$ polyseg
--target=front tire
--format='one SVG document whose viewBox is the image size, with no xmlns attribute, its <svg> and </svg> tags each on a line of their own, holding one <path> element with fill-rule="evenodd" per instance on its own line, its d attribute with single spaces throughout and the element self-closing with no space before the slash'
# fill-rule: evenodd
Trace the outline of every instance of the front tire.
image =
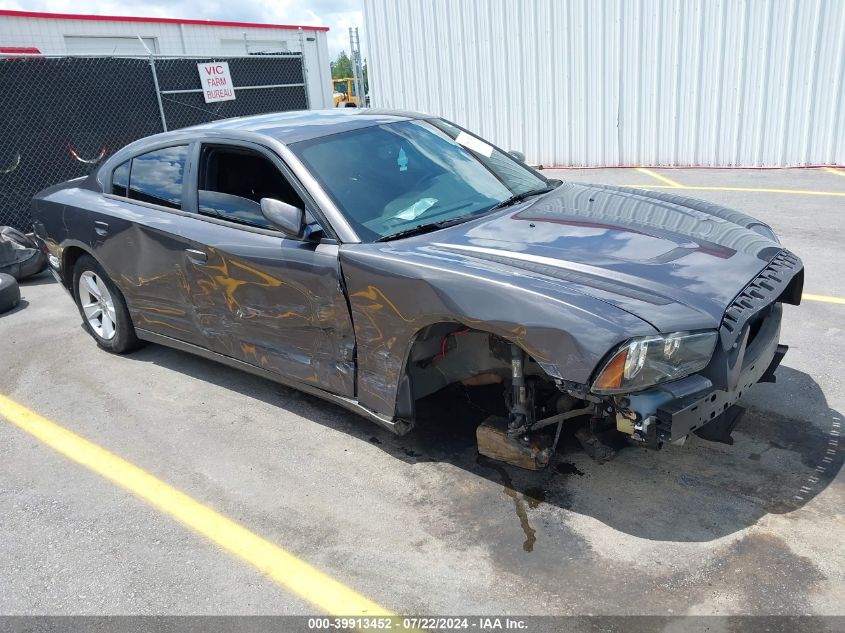
<svg viewBox="0 0 845 633">
<path fill-rule="evenodd" d="M 129 352 L 138 347 L 139 343 L 129 313 L 122 295 L 97 261 L 87 255 L 83 255 L 77 261 L 74 267 L 73 295 L 83 320 L 83 327 L 95 340 L 101 348 L 112 353 L 121 354 Z"/>
</svg>

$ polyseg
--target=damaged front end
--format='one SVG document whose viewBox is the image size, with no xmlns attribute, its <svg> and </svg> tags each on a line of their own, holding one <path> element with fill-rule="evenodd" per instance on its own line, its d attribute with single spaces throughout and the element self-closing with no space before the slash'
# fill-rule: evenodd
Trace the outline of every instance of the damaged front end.
<svg viewBox="0 0 845 633">
<path fill-rule="evenodd" d="M 743 410 L 736 404 L 754 383 L 771 380 L 787 348 L 779 343 L 782 303 L 799 304 L 803 285 L 803 264 L 787 250 L 777 249 L 762 269 L 732 297 L 721 298 L 715 306 L 712 294 L 708 298 L 710 309 L 663 311 L 663 331 L 635 312 L 618 309 L 608 312 L 607 304 L 582 293 L 567 294 L 564 300 L 537 301 L 528 324 L 523 301 L 487 303 L 484 283 L 466 287 L 461 283 L 462 293 L 441 291 L 422 295 L 432 303 L 460 296 L 460 305 L 438 305 L 438 315 L 461 314 L 461 319 L 439 321 L 415 331 L 403 356 L 393 416 L 414 424 L 416 402 L 453 384 L 468 388 L 501 384 L 502 401 L 475 430 L 480 454 L 532 470 L 545 468 L 564 434 L 573 435 L 590 456 L 601 462 L 613 457 L 614 449 L 630 443 L 656 449 L 667 443 L 682 443 L 691 432 L 711 440 L 727 442 Z M 362 368 L 373 366 L 369 359 L 388 360 L 399 357 L 385 353 L 385 316 L 402 315 L 391 324 L 397 329 L 412 321 L 414 303 L 395 302 L 404 295 L 398 290 L 390 292 L 392 280 L 386 278 L 380 291 L 351 294 L 359 323 L 379 323 L 369 338 L 382 343 L 374 348 L 358 343 Z M 531 297 L 562 297 L 568 287 L 526 274 L 511 290 L 532 293 Z M 383 394 L 375 372 L 362 371 L 362 398 L 371 393 Z M 696 329 L 677 331 L 670 329 L 675 323 Z M 593 302 L 577 312 L 570 307 Z M 367 276 L 378 274 L 368 267 Z M 389 295 L 390 303 L 378 298 Z"/>
<path fill-rule="evenodd" d="M 598 404 L 567 395 L 562 395 L 554 399 L 552 405 L 538 406 L 539 383 L 526 379 L 525 365 L 530 360 L 519 346 L 511 344 L 508 350 L 510 358 L 510 388 L 506 393 L 506 402 L 509 412 L 508 419 L 490 417 L 476 431 L 479 454 L 532 470 L 540 470 L 547 466 L 556 449 L 564 423 L 569 420 L 595 414 Z M 540 431 L 552 426 L 556 427 L 553 441 Z M 551 409 L 558 412 L 554 415 L 538 419 L 537 412 L 546 413 Z"/>
<path fill-rule="evenodd" d="M 783 303 L 799 305 L 803 286 L 803 267 L 799 258 L 783 250 L 734 300 L 726 311 L 719 329 L 708 334 L 714 341 L 706 364 L 680 378 L 656 384 L 650 388 L 623 393 L 621 389 L 608 389 L 603 379 L 619 352 L 606 363 L 593 385 L 593 392 L 604 392 L 608 408 L 612 408 L 617 429 L 647 447 L 658 448 L 665 442 L 682 444 L 688 435 L 693 432 L 705 439 L 732 444 L 730 434 L 744 412 L 736 403 L 756 382 L 775 382 L 774 373 L 788 349 L 779 343 Z M 621 379 L 634 371 L 630 358 L 618 369 Z M 662 339 L 671 341 L 671 336 Z"/>
<path fill-rule="evenodd" d="M 484 456 L 532 470 L 540 470 L 547 466 L 558 442 L 564 422 L 585 416 L 592 416 L 600 402 L 596 399 L 592 402 L 561 393 L 556 383 L 531 356 L 519 346 L 495 334 L 452 323 L 441 323 L 425 329 L 416 340 L 409 355 L 407 369 L 410 399 L 417 400 L 433 394 L 450 385 L 459 384 L 466 388 L 500 385 L 503 392 L 498 413 L 491 413 L 476 430 L 479 452 Z"/>
<path fill-rule="evenodd" d="M 482 454 L 527 468 L 542 469 L 553 455 L 564 423 L 578 419 L 575 435 L 587 452 L 600 462 L 612 457 L 613 451 L 599 439 L 608 431 L 614 431 L 647 448 L 658 449 L 665 443 L 683 444 L 691 432 L 710 441 L 732 444 L 731 434 L 745 410 L 736 403 L 757 382 L 775 382 L 775 373 L 788 348 L 779 343 L 783 303 L 799 305 L 803 286 L 803 267 L 799 258 L 783 250 L 729 305 L 718 330 L 676 333 L 632 339 L 612 352 L 603 364 L 589 387 L 555 379 L 556 387 L 566 396 L 553 415 L 538 418 L 534 390 L 524 376 L 525 354 L 516 346 L 511 346 L 511 365 L 509 405 L 510 415 L 505 426 L 501 420 L 488 420 L 478 430 L 479 450 Z M 553 440 L 542 434 L 542 429 L 556 426 Z"/>
</svg>

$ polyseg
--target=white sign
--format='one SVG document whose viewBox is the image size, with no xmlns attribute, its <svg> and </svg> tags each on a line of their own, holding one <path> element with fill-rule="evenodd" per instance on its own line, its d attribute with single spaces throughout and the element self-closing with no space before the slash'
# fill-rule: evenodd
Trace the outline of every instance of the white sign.
<svg viewBox="0 0 845 633">
<path fill-rule="evenodd" d="M 491 157 L 493 151 L 493 147 L 481 140 L 467 133 L 462 131 L 458 135 L 455 139 L 457 143 L 482 155 L 488 158 Z"/>
<path fill-rule="evenodd" d="M 234 87 L 230 74 L 227 62 L 214 62 L 212 63 L 198 63 L 198 69 L 203 90 L 204 99 L 206 103 L 212 103 L 236 99 Z"/>
</svg>

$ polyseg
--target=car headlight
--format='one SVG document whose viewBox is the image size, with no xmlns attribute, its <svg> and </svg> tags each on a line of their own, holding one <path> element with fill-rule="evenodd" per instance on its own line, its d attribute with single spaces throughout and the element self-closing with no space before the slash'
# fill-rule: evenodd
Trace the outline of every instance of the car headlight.
<svg viewBox="0 0 845 633">
<path fill-rule="evenodd" d="M 641 390 L 657 384 L 680 378 L 705 368 L 711 359 L 717 338 L 717 331 L 694 332 L 681 332 L 633 339 L 619 349 L 604 366 L 593 383 L 592 391 L 601 394 L 627 393 Z"/>
</svg>

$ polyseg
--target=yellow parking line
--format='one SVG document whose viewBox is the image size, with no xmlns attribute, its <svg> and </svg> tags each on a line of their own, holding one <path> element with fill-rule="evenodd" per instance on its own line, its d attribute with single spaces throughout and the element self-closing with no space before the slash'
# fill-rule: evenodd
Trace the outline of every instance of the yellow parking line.
<svg viewBox="0 0 845 633">
<path fill-rule="evenodd" d="M 392 615 L 383 608 L 305 562 L 118 456 L 5 397 L 0 394 L 0 415 L 54 450 L 123 488 L 261 571 L 287 590 L 325 612 L 334 615 Z"/>
<path fill-rule="evenodd" d="M 676 188 L 680 188 L 684 186 L 681 184 L 668 178 L 649 169 L 640 167 L 641 168 L 634 168 L 639 172 L 645 174 L 665 183 L 671 187 Z"/>
<path fill-rule="evenodd" d="M 824 302 L 839 304 L 845 305 L 845 298 L 841 297 L 822 295 L 803 293 L 801 299 L 806 300 Z"/>
<path fill-rule="evenodd" d="M 706 186 L 688 186 L 684 185 L 676 186 L 668 186 L 645 184 L 630 184 L 622 186 L 645 189 L 675 189 L 695 191 L 731 191 L 752 192 L 777 193 L 803 195 L 832 196 L 845 197 L 845 192 L 785 189 L 765 188 L 728 187 Z"/>
<path fill-rule="evenodd" d="M 841 177 L 845 177 L 845 170 L 838 170 L 834 168 L 829 167 L 825 167 L 824 170 L 828 172 L 836 175 Z"/>
</svg>

